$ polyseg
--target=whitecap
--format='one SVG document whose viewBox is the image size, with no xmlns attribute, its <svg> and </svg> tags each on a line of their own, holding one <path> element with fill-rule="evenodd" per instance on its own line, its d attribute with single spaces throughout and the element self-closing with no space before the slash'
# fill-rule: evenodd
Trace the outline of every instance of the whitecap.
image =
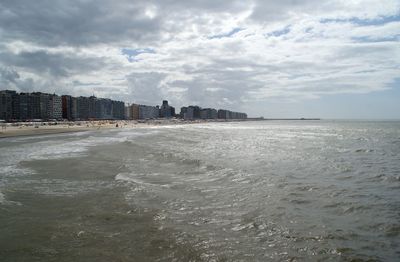
<svg viewBox="0 0 400 262">
<path fill-rule="evenodd" d="M 0 205 L 21 205 L 21 203 L 14 201 L 8 201 L 3 193 L 0 190 Z"/>
</svg>

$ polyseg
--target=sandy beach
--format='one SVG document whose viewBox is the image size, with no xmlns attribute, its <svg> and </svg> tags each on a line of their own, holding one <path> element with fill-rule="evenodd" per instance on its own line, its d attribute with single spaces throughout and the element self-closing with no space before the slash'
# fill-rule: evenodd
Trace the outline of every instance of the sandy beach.
<svg viewBox="0 0 400 262">
<path fill-rule="evenodd" d="M 92 131 L 116 128 L 139 128 L 143 127 L 161 125 L 191 124 L 209 122 L 222 121 L 224 120 L 202 120 L 188 121 L 180 119 L 156 119 L 152 120 L 110 120 L 88 121 L 54 122 L 29 122 L 7 123 L 0 123 L 0 139 L 2 138 L 22 136 L 29 136 L 51 134 L 65 133 L 87 131 Z"/>
<path fill-rule="evenodd" d="M 144 125 L 144 123 L 139 123 L 136 121 L 81 121 L 77 122 L 53 122 L 21 123 L 3 124 L 0 128 L 0 138 L 23 136 L 43 135 L 48 134 L 53 134 L 75 132 L 100 130 L 114 128 L 131 128 L 136 127 L 140 125 Z"/>
</svg>

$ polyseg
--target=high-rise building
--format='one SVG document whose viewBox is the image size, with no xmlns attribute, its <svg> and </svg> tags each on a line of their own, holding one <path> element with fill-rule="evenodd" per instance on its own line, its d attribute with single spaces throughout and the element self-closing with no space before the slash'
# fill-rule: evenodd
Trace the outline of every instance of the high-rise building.
<svg viewBox="0 0 400 262">
<path fill-rule="evenodd" d="M 156 107 L 155 106 L 139 105 L 139 119 L 154 119 L 158 118 L 159 114 L 159 109 Z"/>
<path fill-rule="evenodd" d="M 115 119 L 121 119 L 119 120 L 125 119 L 125 103 L 121 101 L 119 101 L 111 100 L 112 104 L 112 118 Z"/>
<path fill-rule="evenodd" d="M 218 117 L 217 112 L 217 110 L 212 108 L 204 108 L 206 109 L 201 109 L 200 114 L 201 119 L 216 119 Z"/>
<path fill-rule="evenodd" d="M 76 104 L 77 109 L 76 112 L 76 119 L 81 120 L 85 120 L 89 119 L 90 115 L 90 111 L 89 99 L 90 98 L 81 96 L 76 98 L 77 99 Z"/>
<path fill-rule="evenodd" d="M 132 104 L 131 107 L 132 115 L 132 119 L 136 120 L 139 119 L 140 116 L 139 111 L 139 105 L 137 104 Z"/>
<path fill-rule="evenodd" d="M 71 118 L 74 120 L 78 119 L 78 98 L 74 97 L 71 97 Z"/>
<path fill-rule="evenodd" d="M 193 118 L 195 119 L 199 119 L 201 118 L 200 114 L 201 108 L 198 106 L 189 106 L 193 108 Z"/>
<path fill-rule="evenodd" d="M 18 96 L 18 119 L 21 120 L 27 120 L 32 118 L 32 111 L 30 105 L 31 98 L 29 93 L 20 93 Z"/>
<path fill-rule="evenodd" d="M 186 120 L 193 120 L 194 118 L 194 107 L 190 106 L 188 107 L 187 107 L 183 115 L 183 118 Z"/>
<path fill-rule="evenodd" d="M 47 110 L 48 115 L 47 118 L 50 119 L 62 119 L 62 99 L 60 96 L 53 94 L 55 95 L 49 95 L 48 98 L 48 105 Z"/>
<path fill-rule="evenodd" d="M 113 119 L 113 103 L 111 99 L 99 98 L 96 100 L 95 107 L 95 113 L 96 119 Z"/>
<path fill-rule="evenodd" d="M 163 100 L 162 104 L 160 108 L 160 117 L 167 118 L 173 117 L 175 113 L 175 109 L 172 107 L 168 105 L 168 101 L 167 100 Z"/>
<path fill-rule="evenodd" d="M 13 112 L 15 109 L 13 101 L 17 95 L 15 91 L 5 90 L 4 91 L 0 91 L 0 120 L 4 120 L 8 121 L 12 120 L 14 116 L 13 113 Z"/>
<path fill-rule="evenodd" d="M 128 103 L 128 106 L 125 106 L 125 119 L 127 120 L 131 120 L 133 119 L 132 112 L 132 108 Z"/>
<path fill-rule="evenodd" d="M 72 108 L 73 108 L 72 96 L 67 95 L 63 95 L 62 98 L 62 118 L 69 120 L 73 120 Z"/>
<path fill-rule="evenodd" d="M 4 90 L 0 92 L 0 119 L 5 121 L 64 119 L 72 120 L 109 119 L 155 119 L 159 117 L 169 118 L 175 116 L 175 108 L 169 105 L 167 100 L 164 100 L 161 106 L 150 106 L 133 104 L 126 107 L 124 102 L 104 98 L 88 97 L 74 97 L 67 95 L 59 96 L 55 94 L 50 94 L 38 92 L 28 93 L 18 93 L 14 91 Z M 203 109 L 198 106 L 181 107 L 180 117 L 187 119 L 243 119 L 247 118 L 247 114 L 221 109 L 218 111 L 212 108 L 207 108 Z"/>
<path fill-rule="evenodd" d="M 187 109 L 189 108 L 185 107 L 181 107 L 180 113 L 179 116 L 180 118 L 184 118 L 186 113 L 187 113 Z"/>
<path fill-rule="evenodd" d="M 221 119 L 245 119 L 247 118 L 247 114 L 238 112 L 234 112 L 227 110 L 220 109 L 219 111 L 218 109 L 218 118 Z"/>
<path fill-rule="evenodd" d="M 30 111 L 29 119 L 39 119 L 43 120 L 48 119 L 49 115 L 49 94 L 39 92 L 35 92 L 28 95 L 28 106 L 31 110 Z"/>
</svg>

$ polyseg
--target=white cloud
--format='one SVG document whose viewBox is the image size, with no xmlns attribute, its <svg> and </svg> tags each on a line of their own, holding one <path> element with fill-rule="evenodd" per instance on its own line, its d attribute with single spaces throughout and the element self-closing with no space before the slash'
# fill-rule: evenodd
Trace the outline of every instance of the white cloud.
<svg viewBox="0 0 400 262">
<path fill-rule="evenodd" d="M 305 99 L 314 99 L 324 95 L 343 93 L 365 93 L 387 89 L 397 76 L 400 65 L 400 2 L 395 0 L 379 1 L 291 1 L 174 1 L 127 1 L 107 2 L 76 1 L 76 5 L 57 1 L 42 5 L 21 0 L 17 1 L 3 1 L 0 5 L 0 62 L 2 86 L 19 90 L 39 90 L 53 92 L 111 97 L 133 102 L 157 104 L 165 97 L 177 106 L 197 103 L 202 106 L 226 107 L 234 109 L 247 108 L 252 102 L 272 98 L 294 101 Z M 121 52 L 124 48 L 153 51 L 140 53 L 132 60 Z M 15 72 L 19 77 L 12 80 L 7 72 Z M 97 83 L 90 86 L 84 83 Z"/>
</svg>

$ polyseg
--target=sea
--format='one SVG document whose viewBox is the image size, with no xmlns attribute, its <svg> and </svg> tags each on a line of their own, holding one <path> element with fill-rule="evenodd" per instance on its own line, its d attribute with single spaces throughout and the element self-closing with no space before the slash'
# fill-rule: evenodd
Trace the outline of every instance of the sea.
<svg viewBox="0 0 400 262">
<path fill-rule="evenodd" d="M 49 135 L 16 137 L 0 139 L 0 261 L 400 261 L 400 121 L 334 121 L 322 120 L 318 121 L 261 121 L 204 123 L 133 128 L 124 128 Z"/>
</svg>

